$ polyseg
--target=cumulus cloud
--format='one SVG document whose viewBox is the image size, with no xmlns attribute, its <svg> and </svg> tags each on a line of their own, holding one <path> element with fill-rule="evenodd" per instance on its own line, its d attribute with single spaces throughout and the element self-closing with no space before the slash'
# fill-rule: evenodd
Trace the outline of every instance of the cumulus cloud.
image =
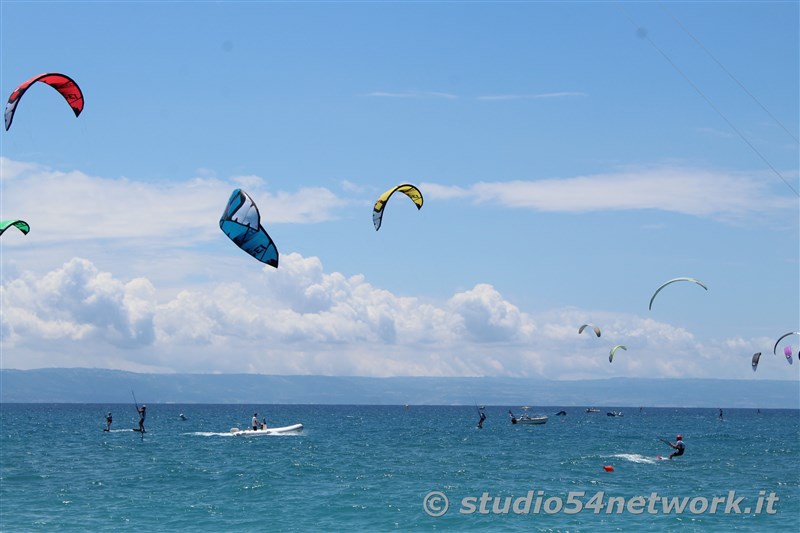
<svg viewBox="0 0 800 533">
<path fill-rule="evenodd" d="M 502 296 L 489 284 L 479 284 L 471 290 L 454 295 L 449 301 L 451 310 L 462 319 L 462 324 L 465 334 L 473 340 L 490 342 L 509 339 L 518 341 L 526 330 L 526 318 L 517 307 L 504 300 Z"/>
<path fill-rule="evenodd" d="M 155 290 L 148 280 L 138 278 L 125 283 L 115 279 L 108 273 L 99 271 L 92 263 L 84 259 L 75 258 L 39 279 L 27 275 L 2 286 L 3 330 L 3 345 L 9 348 L 37 339 L 54 340 L 78 340 L 126 348 L 151 345 L 156 337 L 153 323 L 155 307 L 154 300 Z"/>
<path fill-rule="evenodd" d="M 475 376 L 515 376 L 576 379 L 618 376 L 737 377 L 749 369 L 749 359 L 743 363 L 734 354 L 747 352 L 764 340 L 735 338 L 708 345 L 698 342 L 690 331 L 636 315 L 594 313 L 595 321 L 603 324 L 603 336 L 577 335 L 577 327 L 586 320 L 587 312 L 579 309 L 559 309 L 536 315 L 526 314 L 489 284 L 478 284 L 439 303 L 399 296 L 371 284 L 362 275 L 347 277 L 338 272 L 326 273 L 320 259 L 292 253 L 284 255 L 280 268 L 260 270 L 261 282 L 236 281 L 219 283 L 205 289 L 187 289 L 173 295 L 161 293 L 147 278 L 123 280 L 99 269 L 87 259 L 75 258 L 40 276 L 25 272 L 0 285 L 0 336 L 4 368 L 32 368 L 46 366 L 87 366 L 167 372 L 253 372 L 281 374 Z M 608 363 L 608 350 L 615 344 L 626 344 L 628 352 L 618 352 L 613 364 Z"/>
<path fill-rule="evenodd" d="M 594 312 L 592 319 L 604 329 L 602 339 L 577 334 L 577 327 L 588 319 L 581 309 L 559 309 L 532 315 L 488 283 L 479 283 L 437 301 L 397 294 L 371 283 L 366 276 L 327 272 L 321 260 L 282 249 L 280 269 L 258 267 L 227 242 L 216 227 L 219 214 L 233 187 L 246 185 L 273 222 L 312 222 L 335 218 L 358 194 L 338 198 L 328 189 L 271 190 L 266 179 L 250 174 L 222 180 L 203 170 L 202 177 L 160 184 L 94 177 L 77 171 L 63 172 L 0 157 L 4 201 L 36 221 L 31 235 L 3 241 L 15 252 L 3 255 L 0 331 L 3 367 L 92 366 L 141 371 L 184 372 L 256 372 L 284 374 L 474 376 L 540 376 L 559 380 L 620 376 L 750 377 L 749 357 L 757 351 L 769 350 L 774 340 L 738 338 L 700 341 L 688 330 L 636 315 Z M 486 182 L 461 187 L 430 183 L 421 185 L 427 198 L 552 211 L 664 209 L 700 216 L 737 216 L 797 206 L 791 198 L 770 195 L 762 180 L 744 175 L 669 167 L 662 167 L 555 180 Z M 783 367 L 761 364 L 758 378 L 786 379 Z M 608 352 L 615 343 L 629 347 L 608 364 Z M 347 181 L 341 187 L 351 193 L 360 189 Z M 175 242 L 198 244 L 174 251 Z"/>
</svg>

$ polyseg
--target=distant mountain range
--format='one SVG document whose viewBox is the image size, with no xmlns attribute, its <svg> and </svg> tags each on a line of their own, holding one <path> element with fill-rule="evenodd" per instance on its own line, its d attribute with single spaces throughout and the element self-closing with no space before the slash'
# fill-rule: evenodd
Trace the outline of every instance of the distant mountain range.
<svg viewBox="0 0 800 533">
<path fill-rule="evenodd" d="M 69 368 L 52 368 L 32 370 L 0 369 L 0 403 L 128 403 L 134 390 L 139 402 L 160 403 L 244 404 L 457 405 L 601 406 L 658 407 L 800 408 L 800 385 L 799 381 L 617 378 L 597 380 L 559 381 L 522 378 L 485 377 L 481 378 L 397 377 L 382 378 L 299 375 L 215 374 L 149 374 L 103 369 Z"/>
</svg>

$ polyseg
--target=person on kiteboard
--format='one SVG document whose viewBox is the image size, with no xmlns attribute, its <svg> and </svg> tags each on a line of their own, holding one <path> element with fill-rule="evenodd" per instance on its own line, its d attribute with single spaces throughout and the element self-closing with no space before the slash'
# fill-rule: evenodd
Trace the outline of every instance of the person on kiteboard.
<svg viewBox="0 0 800 533">
<path fill-rule="evenodd" d="M 138 407 L 137 410 L 140 416 L 139 423 L 139 431 L 142 433 L 146 432 L 145 431 L 144 424 L 146 416 L 146 405 L 142 405 L 139 409 Z"/>
<path fill-rule="evenodd" d="M 676 456 L 680 456 L 684 454 L 685 450 L 685 444 L 682 439 L 682 435 L 676 435 L 676 443 L 666 443 L 671 447 L 676 450 L 676 451 L 669 455 L 668 459 L 672 460 Z"/>
<path fill-rule="evenodd" d="M 113 419 L 112 418 L 112 413 L 110 412 L 108 412 L 106 416 L 107 427 L 105 431 L 108 432 L 110 432 L 110 427 L 112 423 Z"/>
</svg>

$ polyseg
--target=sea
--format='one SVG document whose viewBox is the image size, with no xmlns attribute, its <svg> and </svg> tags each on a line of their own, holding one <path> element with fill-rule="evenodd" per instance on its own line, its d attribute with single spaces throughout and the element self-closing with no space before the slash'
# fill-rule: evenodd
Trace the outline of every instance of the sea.
<svg viewBox="0 0 800 533">
<path fill-rule="evenodd" d="M 599 413 L 586 413 L 586 407 L 532 407 L 526 412 L 550 417 L 545 425 L 512 425 L 509 411 L 521 416 L 521 406 L 485 406 L 484 428 L 477 428 L 480 406 L 251 405 L 149 404 L 144 434 L 131 431 L 139 421 L 133 404 L 10 404 L 0 404 L 0 527 L 2 532 L 180 532 L 382 532 L 386 531 L 531 532 L 676 531 L 731 532 L 800 531 L 800 410 L 724 409 L 722 419 L 717 409 L 601 407 Z M 254 411 L 272 427 L 303 423 L 303 431 L 289 435 L 246 437 L 231 435 L 231 427 L 248 428 Z M 671 461 L 656 459 L 673 451 L 663 441 L 673 441 L 679 433 L 686 444 L 686 454 Z M 104 432 L 106 412 L 113 412 L 112 432 Z"/>
</svg>

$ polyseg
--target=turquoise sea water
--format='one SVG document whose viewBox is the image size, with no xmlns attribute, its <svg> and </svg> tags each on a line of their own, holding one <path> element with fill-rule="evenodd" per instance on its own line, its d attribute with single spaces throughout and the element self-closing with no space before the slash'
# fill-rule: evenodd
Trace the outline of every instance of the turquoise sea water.
<svg viewBox="0 0 800 533">
<path fill-rule="evenodd" d="M 0 408 L 0 525 L 2 532 L 48 531 L 237 531 L 721 531 L 800 531 L 800 413 L 796 410 L 725 410 L 723 422 L 712 409 L 612 408 L 625 412 L 621 417 L 585 413 L 583 408 L 566 408 L 567 416 L 553 416 L 561 407 L 531 409 L 551 416 L 547 424 L 538 426 L 511 425 L 506 407 L 488 406 L 484 429 L 477 429 L 477 407 L 394 406 L 224 405 L 150 405 L 144 438 L 129 430 L 138 422 L 133 405 L 3 404 Z M 306 427 L 300 435 L 244 438 L 229 435 L 231 426 L 246 427 L 254 410 L 273 426 L 302 422 Z M 688 447 L 685 455 L 673 461 L 656 461 L 654 456 L 672 451 L 658 438 L 672 439 L 681 432 Z M 661 498 L 688 500 L 684 512 L 665 511 Z M 430 516 L 422 505 L 430 492 L 439 491 L 427 500 L 431 514 L 443 512 L 443 495 L 450 505 L 441 517 Z M 103 432 L 105 411 L 114 413 L 113 432 Z M 611 508 L 595 508 L 591 503 L 606 503 L 617 497 Z M 725 498 L 712 514 L 712 499 Z"/>
</svg>

